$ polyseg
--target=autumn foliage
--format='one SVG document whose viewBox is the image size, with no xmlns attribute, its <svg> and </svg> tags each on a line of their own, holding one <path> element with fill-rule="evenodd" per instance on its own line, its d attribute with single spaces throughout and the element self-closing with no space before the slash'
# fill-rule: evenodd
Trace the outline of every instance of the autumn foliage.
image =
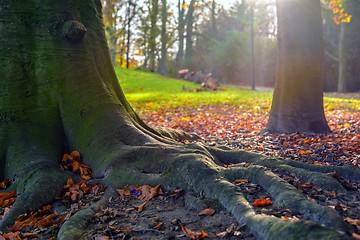
<svg viewBox="0 0 360 240">
<path fill-rule="evenodd" d="M 342 23 L 348 23 L 351 21 L 352 15 L 349 14 L 345 12 L 343 5 L 343 0 L 330 0 L 329 2 L 329 6 L 330 6 L 334 15 L 333 20 L 334 18 L 334 22 L 338 25 Z"/>
<path fill-rule="evenodd" d="M 63 169 L 72 171 L 79 174 L 82 178 L 87 180 L 91 179 L 91 170 L 89 166 L 82 163 L 81 162 L 81 156 L 79 152 L 75 150 L 76 151 L 73 151 L 69 154 L 65 154 L 63 155 L 61 165 Z"/>
</svg>

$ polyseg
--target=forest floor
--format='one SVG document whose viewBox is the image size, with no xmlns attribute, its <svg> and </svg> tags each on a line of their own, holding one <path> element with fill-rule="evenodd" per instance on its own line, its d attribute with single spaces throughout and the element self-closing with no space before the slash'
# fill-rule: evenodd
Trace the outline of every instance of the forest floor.
<svg viewBox="0 0 360 240">
<path fill-rule="evenodd" d="M 205 144 L 214 145 L 226 145 L 231 148 L 248 150 L 274 157 L 279 157 L 319 165 L 352 165 L 360 168 L 360 110 L 341 106 L 325 106 L 327 120 L 332 130 L 330 134 L 309 135 L 296 133 L 286 134 L 258 135 L 259 130 L 265 127 L 268 116 L 268 103 L 258 103 L 250 105 L 235 105 L 228 104 L 206 105 L 195 108 L 168 108 L 164 107 L 155 110 L 137 109 L 143 120 L 153 127 L 162 126 L 179 129 L 195 133 L 200 136 Z M 129 189 L 119 189 L 119 196 L 112 198 L 108 207 L 99 213 L 87 230 L 84 239 L 94 239 L 98 240 L 119 239 L 190 239 L 186 235 L 197 234 L 208 235 L 205 239 L 220 239 L 222 235 L 228 239 L 257 239 L 247 230 L 247 226 L 242 226 L 225 210 L 218 203 L 191 192 L 186 192 L 181 189 L 165 189 L 150 200 L 144 206 L 144 201 L 138 199 L 140 189 L 145 186 L 129 186 Z M 311 183 L 302 182 L 294 175 L 281 172 L 276 172 L 281 177 L 295 186 L 312 201 L 335 209 L 349 222 L 360 218 L 360 183 L 340 178 L 342 185 L 352 193 L 346 196 L 333 192 L 328 192 Z M 75 198 L 71 200 L 74 192 L 65 191 L 64 196 L 53 204 L 43 218 L 48 218 L 55 211 L 66 218 L 78 210 L 87 206 L 101 197 L 102 187 L 88 185 L 81 183 L 73 185 L 78 191 Z M 19 222 L 20 227 L 13 229 L 11 235 L 22 237 L 13 239 L 54 239 L 61 224 L 54 224 L 49 226 L 27 225 L 24 220 Z M 245 181 L 237 183 L 238 187 L 242 189 L 251 204 L 255 199 L 270 197 L 257 185 Z M 256 208 L 256 211 L 284 218 L 302 218 L 302 216 L 292 214 L 290 210 L 278 208 L 275 204 L 270 206 Z M 355 233 L 360 234 L 360 226 L 354 226 Z M 7 208 L 0 208 L 0 218 Z M 40 218 L 42 213 L 38 212 L 35 217 Z"/>
</svg>

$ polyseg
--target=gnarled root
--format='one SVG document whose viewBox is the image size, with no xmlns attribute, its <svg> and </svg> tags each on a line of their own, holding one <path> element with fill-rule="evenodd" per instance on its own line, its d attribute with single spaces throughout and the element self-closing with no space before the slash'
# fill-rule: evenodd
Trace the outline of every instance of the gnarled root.
<svg viewBox="0 0 360 240">
<path fill-rule="evenodd" d="M 101 200 L 88 209 L 79 211 L 66 222 L 59 232 L 59 239 L 69 239 L 80 236 L 91 218 L 105 205 L 108 197 L 113 193 L 113 189 L 129 184 L 161 184 L 166 188 L 180 187 L 186 190 L 192 190 L 219 201 L 225 208 L 231 212 L 240 223 L 246 224 L 252 233 L 261 239 L 346 239 L 349 235 L 349 227 L 335 210 L 310 201 L 296 188 L 272 172 L 273 169 L 279 169 L 290 172 L 307 181 L 313 181 L 323 188 L 344 193 L 348 193 L 338 182 L 322 172 L 326 172 L 320 167 L 309 167 L 305 164 L 299 164 L 279 159 L 270 159 L 261 155 L 245 152 L 206 147 L 199 144 L 187 144 L 149 143 L 142 146 L 136 146 L 122 145 L 122 150 L 111 160 L 107 160 L 107 167 L 103 173 L 103 177 L 98 180 L 110 188 Z M 28 185 L 19 197 L 9 214 L 5 216 L 1 224 L 3 228 L 15 220 L 16 216 L 27 209 L 40 207 L 40 205 L 48 202 L 58 194 L 65 179 L 65 174 L 55 169 L 39 170 L 29 174 L 24 184 Z M 258 214 L 237 185 L 232 182 L 237 179 L 245 179 L 260 186 L 271 195 L 272 199 L 276 205 L 289 209 L 293 212 L 302 216 L 303 220 L 287 220 L 264 214 Z M 355 179 L 359 179 L 360 175 L 358 170 L 351 170 L 350 176 Z M 337 167 L 326 170 L 344 173 L 346 168 Z M 250 163 L 247 167 L 235 165 L 242 162 Z M 35 204 L 34 199 L 43 199 Z M 311 178 L 313 174 L 317 178 Z"/>
</svg>

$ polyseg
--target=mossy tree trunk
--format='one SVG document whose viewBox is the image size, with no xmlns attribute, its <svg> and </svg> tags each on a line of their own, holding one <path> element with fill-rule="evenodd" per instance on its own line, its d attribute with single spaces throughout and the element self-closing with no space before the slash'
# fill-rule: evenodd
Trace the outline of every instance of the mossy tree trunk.
<svg viewBox="0 0 360 240">
<path fill-rule="evenodd" d="M 360 180 L 359 169 L 348 167 L 323 167 L 276 159 L 270 159 L 263 156 L 243 151 L 224 150 L 199 144 L 184 144 L 174 140 L 192 137 L 182 132 L 163 129 L 153 129 L 144 124 L 126 100 L 113 70 L 107 46 L 102 21 L 100 0 L 90 0 L 65 1 L 57 0 L 39 1 L 3 0 L 0 4 L 0 152 L 0 180 L 7 178 L 15 180 L 10 188 L 17 190 L 17 200 L 0 222 L 0 229 L 4 231 L 20 214 L 50 202 L 60 193 L 69 173 L 59 170 L 60 157 L 66 151 L 76 149 L 82 153 L 84 162 L 93 168 L 93 181 L 101 182 L 112 189 L 129 184 L 162 184 L 165 188 L 178 187 L 203 193 L 217 200 L 234 215 L 239 222 L 247 224 L 250 230 L 260 238 L 267 239 L 301 238 L 306 239 L 338 239 L 348 237 L 349 227 L 334 209 L 318 205 L 308 200 L 295 188 L 273 173 L 271 169 L 278 169 L 296 174 L 300 179 L 313 182 L 323 188 L 346 194 L 346 190 L 334 179 L 322 173 L 336 171 L 345 177 Z M 312 224 L 304 220 L 287 221 L 271 216 L 256 213 L 252 206 L 232 181 L 238 178 L 246 178 L 262 187 L 270 193 L 275 203 L 302 215 L 305 220 L 312 220 Z M 86 218 L 109 201 L 103 200 L 88 210 L 80 210 L 61 228 L 58 239 L 79 239 Z M 250 167 L 227 167 L 227 165 L 241 162 L 250 162 Z"/>
<path fill-rule="evenodd" d="M 285 133 L 294 132 L 310 132 L 321 133 L 330 131 L 325 118 L 323 107 L 324 56 L 322 26 L 320 2 L 311 0 L 277 0 L 278 36 L 278 55 L 276 80 L 270 116 L 267 125 L 267 130 L 271 132 L 281 132 Z"/>
</svg>

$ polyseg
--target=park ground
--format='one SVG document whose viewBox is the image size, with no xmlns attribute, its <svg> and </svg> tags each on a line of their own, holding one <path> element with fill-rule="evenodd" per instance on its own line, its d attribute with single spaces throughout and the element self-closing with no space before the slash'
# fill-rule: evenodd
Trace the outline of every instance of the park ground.
<svg viewBox="0 0 360 240">
<path fill-rule="evenodd" d="M 272 95 L 272 91 L 254 91 L 224 86 L 219 91 L 202 92 L 188 91 L 200 87 L 192 83 L 163 77 L 155 74 L 117 68 L 116 70 L 122 87 L 128 100 L 146 123 L 153 127 L 161 126 L 184 130 L 202 137 L 200 142 L 211 145 L 225 145 L 231 148 L 244 149 L 272 156 L 295 160 L 318 165 L 350 165 L 360 168 L 360 93 L 346 94 L 326 94 L 324 102 L 325 113 L 332 133 L 312 135 L 296 133 L 292 134 L 274 134 L 258 135 L 259 131 L 265 127 L 268 117 Z M 256 239 L 247 229 L 246 225 L 241 225 L 216 202 L 201 195 L 179 189 L 159 189 L 154 186 L 130 186 L 125 189 L 118 189 L 118 194 L 109 200 L 109 206 L 98 213 L 96 217 L 85 232 L 84 239 L 188 239 L 196 236 L 208 239 Z M 65 218 L 96 201 L 101 197 L 103 191 L 102 186 L 71 183 L 62 196 L 45 211 L 35 213 L 37 219 L 55 218 L 54 225 L 44 226 L 26 224 L 25 220 L 19 220 L 20 226 L 12 231 L 13 236 L 30 239 L 55 239 L 60 224 L 56 224 L 59 215 Z M 336 209 L 354 228 L 355 238 L 360 236 L 360 182 L 351 182 L 332 173 L 351 194 L 346 196 L 333 192 L 326 191 L 312 183 L 301 181 L 294 175 L 278 171 L 277 174 L 296 187 L 312 201 Z M 269 195 L 258 186 L 245 179 L 238 179 L 235 183 L 246 195 L 251 204 L 258 199 L 271 199 Z M 303 217 L 273 204 L 256 207 L 256 211 L 289 220 Z M 144 194 L 145 189 L 152 191 L 156 188 L 156 194 L 149 197 Z M 0 208 L 0 217 L 7 209 Z M 55 211 L 58 216 L 52 215 Z"/>
</svg>

